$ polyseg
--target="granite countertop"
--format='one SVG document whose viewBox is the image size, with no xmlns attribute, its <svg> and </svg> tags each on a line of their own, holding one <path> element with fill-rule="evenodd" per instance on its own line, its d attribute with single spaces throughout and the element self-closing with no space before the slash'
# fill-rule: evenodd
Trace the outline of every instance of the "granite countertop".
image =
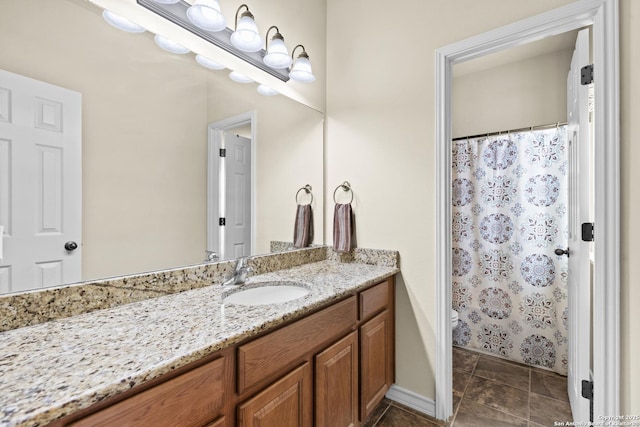
<svg viewBox="0 0 640 427">
<path fill-rule="evenodd" d="M 199 359 L 218 350 L 241 341 L 290 319 L 294 318 L 400 272 L 397 267 L 338 262 L 334 260 L 326 260 L 255 276 L 249 279 L 248 284 L 266 281 L 294 281 L 303 283 L 312 291 L 302 298 L 287 303 L 259 306 L 242 306 L 222 303 L 222 286 L 213 285 L 17 329 L 0 333 L 0 426 L 33 426 L 42 425 L 84 408 Z"/>
</svg>

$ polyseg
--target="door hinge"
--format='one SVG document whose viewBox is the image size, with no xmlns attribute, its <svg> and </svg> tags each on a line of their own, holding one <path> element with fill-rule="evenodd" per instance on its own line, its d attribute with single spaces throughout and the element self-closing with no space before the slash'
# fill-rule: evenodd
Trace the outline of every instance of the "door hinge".
<svg viewBox="0 0 640 427">
<path fill-rule="evenodd" d="M 582 386 L 582 392 L 581 390 L 582 397 L 591 400 L 593 399 L 593 382 L 591 381 L 586 380 L 582 380 L 581 384 Z"/>
<path fill-rule="evenodd" d="M 588 399 L 590 402 L 590 421 L 593 422 L 594 390 L 594 385 L 593 381 L 585 380 L 581 380 L 581 386 L 582 390 L 581 391 L 582 397 Z"/>
<path fill-rule="evenodd" d="M 222 157 L 226 157 L 226 149 L 224 148 L 220 148 L 219 151 L 219 156 Z"/>
<path fill-rule="evenodd" d="M 222 217 L 220 218 L 219 219 L 219 225 L 221 226 L 225 226 L 226 224 L 226 218 Z"/>
<path fill-rule="evenodd" d="M 592 83 L 593 81 L 593 64 L 589 65 L 588 65 L 581 68 L 581 84 L 583 85 L 587 85 Z"/>
<path fill-rule="evenodd" d="M 581 231 L 581 235 L 582 241 L 589 242 L 595 241 L 594 240 L 594 223 L 582 223 Z"/>
</svg>

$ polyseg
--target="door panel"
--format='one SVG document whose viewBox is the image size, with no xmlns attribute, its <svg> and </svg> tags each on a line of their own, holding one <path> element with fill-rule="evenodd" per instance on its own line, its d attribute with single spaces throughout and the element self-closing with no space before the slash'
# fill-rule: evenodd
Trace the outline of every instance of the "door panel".
<svg viewBox="0 0 640 427">
<path fill-rule="evenodd" d="M 81 281 L 81 205 L 81 95 L 76 92 L 0 70 L 0 225 L 5 227 L 3 238 L 3 258 L 0 262 L 0 292 L 15 292 Z M 75 241 L 80 246 L 74 251 L 67 251 L 64 247 L 66 241 Z"/>
<path fill-rule="evenodd" d="M 251 140 L 237 135 L 225 133 L 224 138 L 226 151 L 225 164 L 226 175 L 225 204 L 226 210 L 225 214 L 226 222 L 224 229 L 224 244 L 223 259 L 235 258 L 251 255 Z"/>
<path fill-rule="evenodd" d="M 311 364 L 306 363 L 290 373 L 246 402 L 238 406 L 238 416 L 237 423 L 238 427 L 311 427 L 313 418 L 312 409 L 312 371 Z"/>
<path fill-rule="evenodd" d="M 589 410 L 589 401 L 581 396 L 581 380 L 590 380 L 591 304 L 591 290 L 589 248 L 589 243 L 581 241 L 581 224 L 589 221 L 589 178 L 590 174 L 589 161 L 589 119 L 588 102 L 589 90 L 588 85 L 581 85 L 581 68 L 589 63 L 589 28 L 579 32 L 567 82 L 569 158 L 569 260 L 568 285 L 569 319 L 568 390 L 574 421 L 579 422 L 588 422 L 590 417 Z"/>
<path fill-rule="evenodd" d="M 322 352 L 315 357 L 316 378 L 315 385 L 316 393 L 315 410 L 317 427 L 352 427 L 358 424 L 358 339 L 357 332 L 353 332 Z"/>
<path fill-rule="evenodd" d="M 360 327 L 360 370 L 361 394 L 360 399 L 361 411 L 360 418 L 363 422 L 371 413 L 383 398 L 385 394 L 389 389 L 393 380 L 393 355 L 391 351 L 393 344 L 392 322 L 389 311 L 385 310 L 381 313 Z"/>
</svg>

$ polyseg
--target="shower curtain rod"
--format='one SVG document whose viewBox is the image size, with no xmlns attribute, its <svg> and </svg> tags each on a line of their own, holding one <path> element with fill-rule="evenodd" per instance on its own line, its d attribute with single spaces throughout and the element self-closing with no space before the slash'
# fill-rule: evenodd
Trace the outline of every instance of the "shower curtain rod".
<svg viewBox="0 0 640 427">
<path fill-rule="evenodd" d="M 536 130 L 540 130 L 549 129 L 567 124 L 567 122 L 558 122 L 544 125 L 534 126 L 515 129 L 505 131 L 486 133 L 480 134 L 461 137 L 453 138 L 452 141 L 464 140 L 482 137 L 486 137 L 514 133 L 521 132 L 529 130 L 531 131 Z"/>
</svg>

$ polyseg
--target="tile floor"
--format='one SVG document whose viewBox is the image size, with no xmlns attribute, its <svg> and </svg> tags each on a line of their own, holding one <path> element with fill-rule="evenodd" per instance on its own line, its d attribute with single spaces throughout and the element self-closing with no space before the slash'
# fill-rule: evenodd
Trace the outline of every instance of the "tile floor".
<svg viewBox="0 0 640 427">
<path fill-rule="evenodd" d="M 551 372 L 459 348 L 453 348 L 453 387 L 454 415 L 449 423 L 445 424 L 413 410 L 386 399 L 379 405 L 362 427 L 448 427 L 508 427 L 513 426 L 530 427 L 553 426 L 555 421 L 571 421 L 571 413 L 567 393 L 566 377 Z"/>
</svg>

